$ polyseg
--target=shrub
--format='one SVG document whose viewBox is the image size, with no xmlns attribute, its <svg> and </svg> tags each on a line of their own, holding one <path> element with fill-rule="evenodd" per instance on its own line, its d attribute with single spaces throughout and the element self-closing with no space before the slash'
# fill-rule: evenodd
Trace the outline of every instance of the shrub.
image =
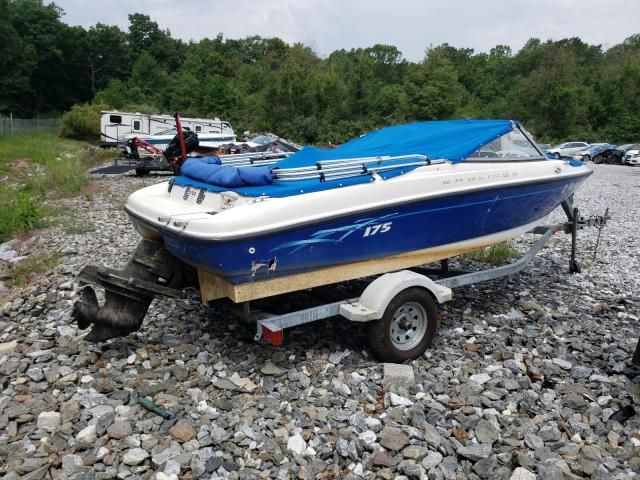
<svg viewBox="0 0 640 480">
<path fill-rule="evenodd" d="M 0 196 L 0 244 L 9 239 L 14 233 L 40 227 L 44 225 L 43 219 L 44 215 L 44 209 L 42 205 L 42 197 L 23 191 L 16 192 L 7 190 L 4 194 Z"/>
<path fill-rule="evenodd" d="M 100 112 L 104 109 L 104 105 L 79 104 L 72 107 L 70 111 L 66 112 L 62 117 L 61 124 L 60 136 L 63 137 L 94 142 L 98 140 L 100 132 Z"/>
</svg>

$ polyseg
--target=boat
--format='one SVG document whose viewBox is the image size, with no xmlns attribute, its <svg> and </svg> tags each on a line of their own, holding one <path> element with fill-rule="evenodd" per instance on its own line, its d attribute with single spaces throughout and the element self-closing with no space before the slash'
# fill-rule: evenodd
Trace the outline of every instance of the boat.
<svg viewBox="0 0 640 480">
<path fill-rule="evenodd" d="M 198 138 L 198 149 L 212 151 L 223 145 L 235 142 L 236 137 L 231 127 L 225 124 L 227 127 L 222 132 L 219 126 L 209 131 L 203 131 L 201 128 L 196 131 Z M 160 150 L 165 150 L 167 147 L 176 136 L 177 132 L 177 128 L 170 128 L 154 134 L 132 135 L 125 136 L 121 144 L 120 148 L 127 156 L 132 154 L 131 142 L 134 136 L 152 145 Z"/>
<path fill-rule="evenodd" d="M 549 159 L 518 121 L 466 119 L 420 122 L 383 128 L 360 136 L 330 151 L 308 146 L 283 158 L 239 156 L 189 158 L 182 166 L 181 175 L 132 193 L 124 208 L 143 240 L 125 272 L 100 273 L 95 267 L 84 276 L 104 285 L 108 277 L 118 284 L 113 297 L 126 294 L 140 303 L 129 316 L 136 320 L 122 320 L 122 314 L 99 313 L 94 292 L 86 290 L 76 310 L 79 326 L 106 325 L 96 338 L 109 338 L 114 327 L 124 334 L 138 327 L 155 292 L 165 294 L 168 286 L 183 285 L 187 275 L 205 302 L 226 297 L 238 303 L 285 293 L 408 268 L 459 255 L 516 237 L 535 228 L 560 204 L 568 199 L 593 171 L 577 159 Z M 130 295 L 137 272 L 142 272 L 137 297 Z M 150 268 L 152 257 L 163 266 Z M 160 277 L 165 282 L 160 286 L 150 279 Z"/>
<path fill-rule="evenodd" d="M 355 139 L 332 151 L 308 147 L 289 157 L 267 166 L 238 168 L 268 170 L 272 177 L 260 185 L 229 187 L 204 181 L 196 175 L 185 175 L 139 190 L 129 197 L 125 209 L 141 235 L 163 241 L 169 252 L 189 265 L 214 274 L 233 284 L 238 284 L 415 252 L 427 252 L 445 257 L 451 250 L 470 249 L 507 240 L 530 229 L 572 193 L 592 170 L 580 162 L 554 161 L 545 157 L 519 123 L 505 120 L 458 120 L 415 123 L 384 128 Z"/>
</svg>

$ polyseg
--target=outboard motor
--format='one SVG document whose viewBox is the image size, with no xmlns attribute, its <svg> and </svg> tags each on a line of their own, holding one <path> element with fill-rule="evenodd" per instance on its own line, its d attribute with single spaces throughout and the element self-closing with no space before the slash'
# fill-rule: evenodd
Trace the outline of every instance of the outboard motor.
<svg viewBox="0 0 640 480">
<path fill-rule="evenodd" d="M 158 295 L 168 296 L 178 298 L 183 296 L 181 289 L 197 285 L 197 274 L 194 268 L 185 264 L 170 254 L 161 243 L 145 239 L 140 242 L 131 259 L 124 269 L 116 270 L 101 266 L 89 265 L 85 266 L 78 276 L 79 281 L 88 285 L 83 288 L 79 299 L 74 306 L 73 315 L 80 329 L 85 329 L 93 325 L 92 331 L 87 335 L 86 340 L 95 342 L 126 335 L 139 329 L 153 298 Z M 105 301 L 103 305 L 99 305 L 95 291 L 91 285 L 99 285 L 105 289 Z"/>
</svg>

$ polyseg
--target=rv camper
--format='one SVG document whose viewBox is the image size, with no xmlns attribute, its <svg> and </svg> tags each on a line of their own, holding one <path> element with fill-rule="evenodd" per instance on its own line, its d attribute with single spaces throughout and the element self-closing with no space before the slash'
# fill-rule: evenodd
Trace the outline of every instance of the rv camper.
<svg viewBox="0 0 640 480">
<path fill-rule="evenodd" d="M 133 113 L 114 111 L 101 111 L 101 123 L 100 146 L 115 146 L 127 136 L 134 135 L 154 135 L 176 126 L 174 117 L 169 115 L 151 115 L 139 113 Z M 217 118 L 210 119 L 181 117 L 182 126 L 196 132 L 207 132 L 234 135 L 233 130 L 230 124 Z"/>
</svg>

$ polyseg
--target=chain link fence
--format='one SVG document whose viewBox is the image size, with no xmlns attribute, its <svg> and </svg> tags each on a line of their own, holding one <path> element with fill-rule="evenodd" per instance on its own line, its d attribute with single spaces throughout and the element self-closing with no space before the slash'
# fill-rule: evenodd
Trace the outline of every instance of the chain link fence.
<svg viewBox="0 0 640 480">
<path fill-rule="evenodd" d="M 60 125 L 60 118 L 41 118 L 29 119 L 13 118 L 9 116 L 0 116 L 0 136 L 12 135 L 27 132 L 40 131 L 53 132 L 57 132 Z"/>
</svg>

